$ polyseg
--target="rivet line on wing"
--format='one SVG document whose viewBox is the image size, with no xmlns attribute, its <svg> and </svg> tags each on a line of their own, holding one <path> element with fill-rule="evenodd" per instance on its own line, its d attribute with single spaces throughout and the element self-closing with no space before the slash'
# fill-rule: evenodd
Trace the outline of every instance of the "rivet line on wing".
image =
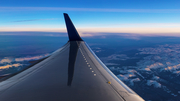
<svg viewBox="0 0 180 101">
<path fill-rule="evenodd" d="M 88 66 L 89 67 L 90 67 L 91 72 L 95 74 L 93 75 L 96 76 L 96 75 L 92 69 L 90 65 L 86 59 L 80 47 L 80 51 L 84 59 Z"/>
</svg>

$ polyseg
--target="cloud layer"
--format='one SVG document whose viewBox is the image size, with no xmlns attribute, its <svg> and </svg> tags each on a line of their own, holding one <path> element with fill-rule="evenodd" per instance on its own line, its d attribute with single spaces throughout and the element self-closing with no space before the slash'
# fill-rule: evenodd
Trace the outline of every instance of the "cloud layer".
<svg viewBox="0 0 180 101">
<path fill-rule="evenodd" d="M 18 63 L 14 64 L 9 64 L 4 66 L 0 66 L 0 69 L 7 69 L 13 67 L 18 67 L 23 65 L 21 64 Z"/>
<path fill-rule="evenodd" d="M 41 59 L 45 57 L 49 56 L 49 54 L 43 54 L 45 55 L 32 56 L 19 58 L 15 58 L 15 61 L 18 62 L 26 61 L 37 60 Z"/>
<path fill-rule="evenodd" d="M 179 87 L 175 86 L 180 84 L 179 80 L 180 76 L 180 44 L 166 44 L 164 45 L 160 45 L 152 47 L 138 48 L 139 52 L 135 53 L 134 52 L 135 56 L 139 57 L 143 56 L 143 58 L 139 60 L 140 61 L 135 63 L 138 65 L 130 66 L 118 66 L 112 65 L 115 67 L 110 67 L 110 70 L 114 72 L 120 80 L 124 81 L 127 85 L 138 91 L 141 89 L 140 91 L 146 93 L 147 89 L 148 91 L 149 89 L 153 96 L 158 96 L 155 94 L 159 94 L 160 91 L 163 94 L 160 96 L 164 96 L 164 94 L 166 94 L 173 97 L 170 98 L 176 97 L 180 95 Z M 110 58 L 113 60 L 118 60 L 115 58 Z M 154 89 L 159 93 L 154 92 L 153 88 Z M 118 55 L 121 56 L 123 55 Z M 131 58 L 133 57 L 128 57 Z"/>
<path fill-rule="evenodd" d="M 51 54 L 42 54 L 44 55 L 32 56 L 17 58 L 11 58 L 5 57 L 5 58 L 0 60 L 0 69 L 7 69 L 13 67 L 18 67 L 24 65 L 22 64 L 25 60 L 26 61 L 38 60 L 46 57 L 50 55 Z"/>
</svg>

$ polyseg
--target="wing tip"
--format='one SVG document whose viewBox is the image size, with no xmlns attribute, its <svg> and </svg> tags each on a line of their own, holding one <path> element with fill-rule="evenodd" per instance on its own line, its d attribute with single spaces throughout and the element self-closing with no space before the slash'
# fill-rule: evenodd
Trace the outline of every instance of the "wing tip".
<svg viewBox="0 0 180 101">
<path fill-rule="evenodd" d="M 77 31 L 70 18 L 67 13 L 63 13 L 64 15 L 66 25 L 69 38 L 69 41 L 83 41 Z"/>
<path fill-rule="evenodd" d="M 63 13 L 64 16 L 69 15 L 67 13 Z"/>
</svg>

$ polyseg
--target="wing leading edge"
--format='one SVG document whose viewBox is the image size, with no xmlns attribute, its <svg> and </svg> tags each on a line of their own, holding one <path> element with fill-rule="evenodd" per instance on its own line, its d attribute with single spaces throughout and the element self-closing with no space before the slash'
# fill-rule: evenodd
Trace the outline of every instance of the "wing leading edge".
<svg viewBox="0 0 180 101">
<path fill-rule="evenodd" d="M 94 53 L 90 48 L 81 38 L 75 28 L 72 22 L 67 14 L 64 14 L 66 24 L 69 37 L 69 42 L 61 48 L 56 51 L 49 57 L 43 61 L 37 64 L 23 72 L 20 73 L 0 83 L 0 101 L 33 101 L 35 100 L 40 101 L 50 101 L 48 100 L 57 101 L 142 101 L 144 100 L 140 97 L 116 77 L 101 61 Z"/>
</svg>

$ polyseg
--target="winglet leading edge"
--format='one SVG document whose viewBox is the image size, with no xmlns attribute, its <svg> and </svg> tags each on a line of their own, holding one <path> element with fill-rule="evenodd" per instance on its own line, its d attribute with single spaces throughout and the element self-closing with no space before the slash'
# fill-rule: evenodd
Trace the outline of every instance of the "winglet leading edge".
<svg viewBox="0 0 180 101">
<path fill-rule="evenodd" d="M 76 29 L 68 15 L 69 14 L 64 13 L 64 16 L 66 24 L 68 34 L 69 38 L 69 41 L 83 41 L 79 35 Z"/>
</svg>

